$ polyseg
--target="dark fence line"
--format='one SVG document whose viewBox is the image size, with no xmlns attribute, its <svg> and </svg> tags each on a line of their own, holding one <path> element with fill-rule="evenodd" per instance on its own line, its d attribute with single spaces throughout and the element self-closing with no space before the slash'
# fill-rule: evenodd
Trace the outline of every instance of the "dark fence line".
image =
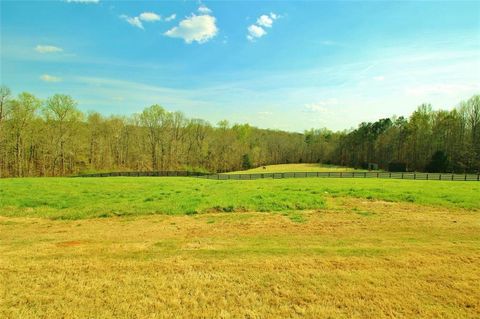
<svg viewBox="0 0 480 319">
<path fill-rule="evenodd" d="M 135 172 L 113 172 L 103 173 L 81 174 L 74 177 L 116 177 L 120 176 L 133 177 L 159 176 L 168 177 L 185 177 L 187 176 L 192 177 L 196 177 L 206 175 L 211 173 L 194 172 L 188 171 L 139 171 Z"/>
<path fill-rule="evenodd" d="M 185 176 L 219 180 L 243 180 L 266 179 L 303 178 L 310 178 L 314 177 L 323 178 L 372 178 L 395 179 L 420 180 L 467 181 L 480 181 L 480 174 L 457 174 L 435 173 L 401 172 L 295 172 L 273 173 L 229 174 L 213 174 L 196 172 L 182 171 L 153 171 L 149 172 L 121 172 L 99 173 L 79 175 L 78 177 L 104 177 L 127 176 L 137 177 L 142 176 L 164 176 L 176 177 Z"/>
<path fill-rule="evenodd" d="M 288 178 L 310 178 L 314 177 L 327 178 L 375 178 L 398 179 L 421 180 L 457 181 L 480 181 L 480 174 L 456 174 L 434 173 L 412 173 L 376 172 L 291 172 L 287 173 L 265 173 L 243 174 L 215 174 L 199 176 L 201 178 L 221 180 L 247 180 L 267 178 L 277 179 Z"/>
<path fill-rule="evenodd" d="M 311 178 L 315 177 L 322 178 L 372 178 L 395 179 L 422 180 L 474 181 L 480 181 L 480 174 L 457 174 L 435 173 L 427 173 L 407 172 L 403 173 L 399 172 L 287 172 L 283 173 L 265 173 L 243 174 L 215 174 L 200 176 L 200 178 L 223 180 L 248 180 L 269 178 L 273 179 L 296 178 Z"/>
</svg>

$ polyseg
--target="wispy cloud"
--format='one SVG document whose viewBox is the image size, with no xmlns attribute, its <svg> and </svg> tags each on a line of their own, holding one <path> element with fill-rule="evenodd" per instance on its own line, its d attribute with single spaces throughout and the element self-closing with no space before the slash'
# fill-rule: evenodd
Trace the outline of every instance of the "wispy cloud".
<svg viewBox="0 0 480 319">
<path fill-rule="evenodd" d="M 96 4 L 100 2 L 100 0 L 65 0 L 66 2 L 71 3 L 79 3 L 92 4 Z"/>
<path fill-rule="evenodd" d="M 161 20 L 161 16 L 153 12 L 143 12 L 137 16 L 133 17 L 123 14 L 119 17 L 124 20 L 131 25 L 138 28 L 143 29 L 144 29 L 143 23 L 141 22 L 156 22 Z"/>
<path fill-rule="evenodd" d="M 60 77 L 54 76 L 48 74 L 44 74 L 39 78 L 43 81 L 48 82 L 60 82 L 63 80 Z"/>
<path fill-rule="evenodd" d="M 329 40 L 322 40 L 324 41 L 320 41 L 320 45 L 321 44 L 325 46 L 333 46 L 340 45 L 337 42 Z"/>
<path fill-rule="evenodd" d="M 163 19 L 167 22 L 168 22 L 172 21 L 176 19 L 176 14 L 172 14 L 169 16 L 165 17 L 165 19 Z"/>
<path fill-rule="evenodd" d="M 144 29 L 143 25 L 139 17 L 130 17 L 126 15 L 121 15 L 120 18 L 124 20 L 131 25 L 138 28 L 143 29 Z"/>
<path fill-rule="evenodd" d="M 48 53 L 55 53 L 62 52 L 63 50 L 62 48 L 50 45 L 38 45 L 35 47 L 35 51 L 36 51 L 43 54 Z"/>
<path fill-rule="evenodd" d="M 328 113 L 332 111 L 328 108 L 338 104 L 338 100 L 335 98 L 329 98 L 327 99 L 321 100 L 315 103 L 305 104 L 305 109 L 311 112 Z"/>
<path fill-rule="evenodd" d="M 191 16 L 186 18 L 180 22 L 178 26 L 172 28 L 164 33 L 164 35 L 174 38 L 180 38 L 184 40 L 188 44 L 195 42 L 202 44 L 208 41 L 217 35 L 218 31 L 216 24 L 216 18 L 213 16 L 207 14 L 203 15 L 198 15 L 192 14 Z"/>
<path fill-rule="evenodd" d="M 430 84 L 411 87 L 407 87 L 405 90 L 405 93 L 410 96 L 419 97 L 426 97 L 432 95 L 457 95 L 461 93 L 471 91 L 480 90 L 480 85 L 468 84 L 452 84 L 440 83 L 438 84 Z"/>
<path fill-rule="evenodd" d="M 212 13 L 212 10 L 207 7 L 203 4 L 201 4 L 198 9 L 198 13 L 199 12 L 203 14 L 208 14 Z"/>
</svg>

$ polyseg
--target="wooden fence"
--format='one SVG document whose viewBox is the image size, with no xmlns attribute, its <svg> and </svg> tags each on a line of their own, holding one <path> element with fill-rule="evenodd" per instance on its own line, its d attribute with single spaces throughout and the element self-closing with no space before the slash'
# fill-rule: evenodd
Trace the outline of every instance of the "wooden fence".
<svg viewBox="0 0 480 319">
<path fill-rule="evenodd" d="M 116 177 L 120 176 L 135 177 L 158 176 L 167 177 L 196 177 L 209 174 L 209 173 L 194 172 L 186 171 L 138 171 L 134 172 L 107 172 L 103 173 L 81 174 L 75 177 Z"/>
<path fill-rule="evenodd" d="M 149 172 L 116 172 L 79 175 L 79 177 L 103 177 L 126 176 L 138 177 L 141 176 L 148 176 L 193 177 L 218 180 L 244 180 L 265 179 L 306 178 L 372 178 L 395 179 L 420 180 L 433 180 L 456 181 L 480 181 L 480 174 L 452 174 L 442 173 L 394 172 L 295 172 L 273 173 L 230 174 L 212 174 L 196 172 L 182 171 L 153 171 Z"/>
<path fill-rule="evenodd" d="M 422 180 L 437 180 L 460 181 L 480 181 L 480 174 L 457 174 L 435 173 L 429 173 L 407 172 L 403 173 L 399 172 L 286 172 L 284 173 L 266 173 L 244 174 L 215 174 L 200 176 L 201 178 L 221 180 L 246 180 L 268 178 L 274 179 L 293 178 L 312 178 L 316 177 L 321 178 L 372 178 L 395 179 Z"/>
</svg>

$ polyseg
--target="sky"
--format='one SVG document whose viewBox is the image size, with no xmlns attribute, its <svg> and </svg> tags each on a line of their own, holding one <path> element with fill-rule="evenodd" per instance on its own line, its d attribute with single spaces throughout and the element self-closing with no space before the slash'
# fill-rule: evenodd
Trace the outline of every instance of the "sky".
<svg viewBox="0 0 480 319">
<path fill-rule="evenodd" d="M 202 118 L 214 124 L 223 119 L 233 123 L 249 123 L 258 127 L 301 132 L 306 129 L 326 127 L 333 130 L 351 129 L 362 122 L 393 116 L 407 116 L 422 103 L 431 103 L 435 109 L 451 109 L 480 91 L 480 1 L 150 1 L 62 0 L 38 1 L 0 1 L 1 32 L 1 84 L 8 86 L 16 94 L 27 90 L 43 99 L 57 93 L 72 95 L 82 111 L 97 111 L 106 115 L 127 115 L 139 112 L 153 104 L 159 104 L 169 111 L 180 111 L 190 118 Z"/>
</svg>

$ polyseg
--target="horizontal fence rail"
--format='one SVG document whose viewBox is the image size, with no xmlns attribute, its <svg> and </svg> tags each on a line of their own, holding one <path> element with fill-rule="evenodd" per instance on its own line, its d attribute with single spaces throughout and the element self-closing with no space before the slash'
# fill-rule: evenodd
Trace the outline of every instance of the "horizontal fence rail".
<svg viewBox="0 0 480 319">
<path fill-rule="evenodd" d="M 480 181 L 480 174 L 456 174 L 436 173 L 400 172 L 286 172 L 284 173 L 263 173 L 241 174 L 214 174 L 199 176 L 199 178 L 222 180 L 244 180 L 263 179 L 304 178 L 310 178 L 314 177 L 323 178 L 372 178 L 395 179 L 418 180 L 431 180 L 454 181 Z"/>
<path fill-rule="evenodd" d="M 244 180 L 267 179 L 302 178 L 372 178 L 395 179 L 418 180 L 464 181 L 480 181 L 480 174 L 458 174 L 436 173 L 400 172 L 294 172 L 272 173 L 257 173 L 235 174 L 213 174 L 197 172 L 183 171 L 144 171 L 142 172 L 120 172 L 98 173 L 77 175 L 77 177 L 114 177 L 119 176 L 142 177 L 150 176 L 175 177 L 193 177 L 218 180 Z"/>
<path fill-rule="evenodd" d="M 144 177 L 148 176 L 177 177 L 185 177 L 187 176 L 192 177 L 196 177 L 209 174 L 209 173 L 194 172 L 188 171 L 138 171 L 134 172 L 110 172 L 100 173 L 84 174 L 80 174 L 74 177 L 116 177 L 120 176 L 129 177 Z"/>
</svg>

